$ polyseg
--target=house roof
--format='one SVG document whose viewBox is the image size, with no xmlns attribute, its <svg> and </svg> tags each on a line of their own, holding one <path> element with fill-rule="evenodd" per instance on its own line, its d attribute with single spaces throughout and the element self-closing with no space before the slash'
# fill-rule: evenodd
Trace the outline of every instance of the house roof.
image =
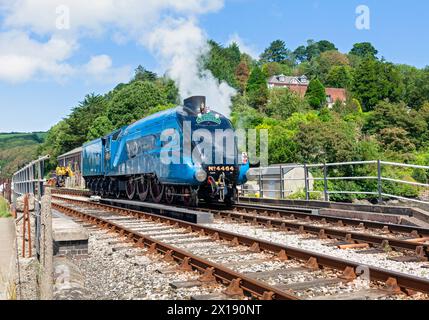
<svg viewBox="0 0 429 320">
<path fill-rule="evenodd" d="M 75 149 L 74 149 L 64 154 L 59 156 L 57 159 L 61 159 L 66 158 L 70 156 L 78 155 L 78 154 L 82 153 L 83 149 L 84 148 L 80 147 Z"/>
<path fill-rule="evenodd" d="M 304 75 L 296 77 L 290 76 L 286 76 L 282 74 L 280 75 L 276 75 L 271 77 L 268 81 L 269 84 L 276 85 L 308 85 L 309 83 L 308 78 Z"/>
<path fill-rule="evenodd" d="M 302 97 L 304 97 L 307 91 L 308 86 L 306 85 L 289 85 L 288 87 L 291 91 L 296 93 Z"/>
<path fill-rule="evenodd" d="M 338 100 L 342 101 L 346 101 L 347 98 L 346 91 L 345 89 L 337 88 L 326 88 L 326 92 L 327 96 L 330 96 L 332 101 L 335 102 Z"/>
</svg>

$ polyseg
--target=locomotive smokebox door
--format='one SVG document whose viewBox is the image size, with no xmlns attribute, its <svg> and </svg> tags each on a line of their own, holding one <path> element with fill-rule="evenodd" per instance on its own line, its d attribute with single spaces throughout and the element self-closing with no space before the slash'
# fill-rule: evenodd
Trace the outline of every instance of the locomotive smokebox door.
<svg viewBox="0 0 429 320">
<path fill-rule="evenodd" d="M 194 113 L 196 114 L 200 113 L 204 113 L 206 109 L 206 97 L 204 96 L 192 96 L 194 97 L 190 97 L 184 100 L 184 106 L 189 109 Z"/>
</svg>

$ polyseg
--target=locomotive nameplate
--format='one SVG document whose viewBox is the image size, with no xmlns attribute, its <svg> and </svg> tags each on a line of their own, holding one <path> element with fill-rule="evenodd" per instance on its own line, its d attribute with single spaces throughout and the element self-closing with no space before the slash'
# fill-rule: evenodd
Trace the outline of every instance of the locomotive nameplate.
<svg viewBox="0 0 429 320">
<path fill-rule="evenodd" d="M 199 114 L 196 120 L 197 124 L 211 123 L 218 124 L 218 126 L 222 122 L 219 115 L 215 114 L 211 113 L 203 114 Z"/>
</svg>

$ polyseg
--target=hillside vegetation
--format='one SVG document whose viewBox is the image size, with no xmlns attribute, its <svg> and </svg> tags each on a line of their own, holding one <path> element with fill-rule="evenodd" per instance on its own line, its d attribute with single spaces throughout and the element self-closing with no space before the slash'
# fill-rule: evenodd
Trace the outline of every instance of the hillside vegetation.
<svg viewBox="0 0 429 320">
<path fill-rule="evenodd" d="M 201 67 L 210 70 L 216 78 L 227 83 L 238 91 L 232 103 L 232 121 L 237 128 L 269 129 L 269 163 L 315 163 L 381 159 L 429 165 L 429 67 L 419 69 L 412 66 L 394 64 L 383 59 L 371 43 L 356 43 L 348 54 L 339 52 L 334 44 L 325 40 L 308 42 L 292 51 L 283 40 L 276 40 L 255 60 L 243 53 L 236 44 L 225 47 L 213 41 L 209 42 L 211 49 L 208 55 L 201 58 Z M 58 155 L 79 146 L 86 141 L 103 135 L 114 129 L 131 123 L 157 111 L 173 106 L 180 102 L 176 85 L 165 76 L 159 76 L 139 66 L 134 77 L 129 83 L 120 84 L 110 92 L 102 95 L 91 94 L 85 97 L 69 116 L 52 128 L 39 152 L 52 154 L 54 160 Z M 306 75 L 310 82 L 308 93 L 302 97 L 286 89 L 268 89 L 267 79 L 271 76 L 280 74 L 291 76 Z M 428 182 L 428 171 L 397 169 L 384 173 L 389 177 L 424 182 Z M 348 97 L 346 104 L 337 103 L 331 110 L 326 105 L 325 87 L 346 88 Z M 329 189 L 350 190 L 376 189 L 375 182 L 333 182 Z M 342 169 L 332 169 L 331 175 L 375 175 L 374 169 L 356 169 L 347 167 Z M 386 183 L 386 192 L 416 197 L 418 189 Z"/>
<path fill-rule="evenodd" d="M 38 132 L 33 133 L 0 133 L 0 178 L 8 178 L 21 167 L 37 157 L 39 147 L 44 141 L 46 133 Z"/>
</svg>

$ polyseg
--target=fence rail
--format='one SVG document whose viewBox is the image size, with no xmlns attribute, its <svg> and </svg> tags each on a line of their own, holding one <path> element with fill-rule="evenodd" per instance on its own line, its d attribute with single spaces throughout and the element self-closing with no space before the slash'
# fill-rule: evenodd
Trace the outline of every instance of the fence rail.
<svg viewBox="0 0 429 320">
<path fill-rule="evenodd" d="M 46 182 L 44 178 L 45 170 L 45 162 L 51 157 L 47 156 L 44 156 L 30 163 L 15 173 L 12 178 L 12 198 L 13 206 L 16 207 L 18 198 L 27 194 L 33 194 L 35 198 L 35 213 L 36 241 L 36 250 L 38 255 L 40 255 L 40 246 L 41 224 L 41 200 L 44 193 L 44 183 Z"/>
<path fill-rule="evenodd" d="M 284 199 L 288 197 L 285 195 L 291 191 L 290 187 L 293 183 L 302 182 L 302 189 L 304 192 L 306 200 L 310 200 L 312 194 L 322 194 L 325 201 L 330 201 L 330 195 L 361 195 L 376 196 L 379 203 L 383 203 L 383 199 L 395 199 L 402 200 L 429 205 L 429 201 L 406 197 L 396 194 L 391 194 L 385 191 L 385 182 L 393 183 L 412 186 L 419 188 L 429 188 L 429 181 L 423 182 L 410 181 L 389 177 L 383 175 L 383 169 L 390 167 L 395 167 L 424 170 L 426 171 L 426 175 L 429 176 L 429 166 L 398 163 L 378 160 L 372 161 L 360 161 L 318 164 L 288 164 L 254 169 L 250 175 L 248 184 L 241 186 L 240 196 L 249 196 L 255 192 L 259 192 L 259 197 L 264 198 L 267 194 L 278 193 L 275 198 Z M 330 181 L 334 182 L 343 181 L 377 181 L 376 190 L 330 190 L 329 185 Z M 364 166 L 375 166 L 377 175 L 335 176 L 330 176 L 329 171 L 336 167 L 338 168 L 348 166 L 353 168 Z M 299 177 L 293 176 L 287 177 L 287 173 L 298 168 L 302 171 Z M 323 182 L 323 190 L 315 190 L 310 185 L 315 182 Z M 251 190 L 252 182 L 258 184 L 256 189 Z M 312 172 L 316 171 L 320 176 L 313 176 Z"/>
</svg>

